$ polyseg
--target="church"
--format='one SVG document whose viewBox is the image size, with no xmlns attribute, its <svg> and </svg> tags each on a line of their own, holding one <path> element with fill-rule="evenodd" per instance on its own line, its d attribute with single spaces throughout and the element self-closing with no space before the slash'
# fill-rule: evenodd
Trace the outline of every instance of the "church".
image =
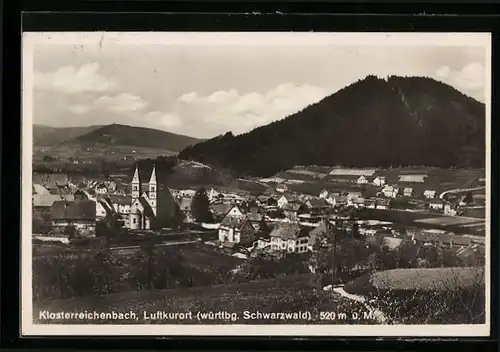
<svg viewBox="0 0 500 352">
<path fill-rule="evenodd" d="M 178 205 L 166 185 L 163 178 L 158 178 L 154 164 L 151 173 L 149 176 L 149 182 L 143 182 L 143 178 L 148 179 L 147 173 L 140 169 L 136 166 L 131 185 L 131 196 L 132 200 L 130 214 L 130 229 L 135 230 L 150 230 L 176 227 L 180 219 L 180 210 Z"/>
</svg>

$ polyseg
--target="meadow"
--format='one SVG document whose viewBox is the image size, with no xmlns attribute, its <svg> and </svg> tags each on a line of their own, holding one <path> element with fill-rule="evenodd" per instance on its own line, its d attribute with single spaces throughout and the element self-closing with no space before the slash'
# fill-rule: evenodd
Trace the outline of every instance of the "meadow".
<svg viewBox="0 0 500 352">
<path fill-rule="evenodd" d="M 123 312 L 134 311 L 141 319 L 130 321 L 122 321 L 118 323 L 139 324 L 228 324 L 236 322 L 223 318 L 208 320 L 181 320 L 177 319 L 153 321 L 142 319 L 145 311 L 149 314 L 159 311 L 184 313 L 192 312 L 195 317 L 197 312 L 224 312 L 235 314 L 238 318 L 236 323 L 241 324 L 365 324 L 373 324 L 377 322 L 373 319 L 354 319 L 351 313 L 356 313 L 361 316 L 371 313 L 361 304 L 343 297 L 335 293 L 324 291 L 315 291 L 312 286 L 310 274 L 289 276 L 237 284 L 223 285 L 215 285 L 208 287 L 195 287 L 184 289 L 174 289 L 114 294 L 100 297 L 89 297 L 67 300 L 59 300 L 36 305 L 33 311 L 34 317 L 39 317 L 39 310 L 64 311 L 74 311 Z M 245 311 L 253 313 L 258 312 L 264 313 L 279 312 L 309 312 L 309 317 L 290 320 L 256 318 L 258 319 L 245 320 L 243 315 Z M 98 321 L 64 320 L 52 321 L 43 321 L 43 323 L 55 323 L 59 324 L 84 323 L 115 324 L 119 322 L 111 319 Z M 334 320 L 320 320 L 319 311 L 342 313 L 346 315 Z M 36 318 L 34 323 L 42 323 Z"/>
</svg>

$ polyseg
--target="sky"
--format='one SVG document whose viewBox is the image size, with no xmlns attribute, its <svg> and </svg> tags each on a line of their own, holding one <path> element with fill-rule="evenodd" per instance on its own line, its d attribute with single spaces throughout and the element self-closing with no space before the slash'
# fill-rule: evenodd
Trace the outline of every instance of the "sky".
<svg viewBox="0 0 500 352">
<path fill-rule="evenodd" d="M 100 125 L 115 123 L 153 128 L 200 138 L 208 138 L 231 131 L 235 134 L 245 133 L 257 127 L 288 116 L 370 74 L 382 77 L 390 75 L 430 77 L 448 84 L 482 102 L 486 102 L 489 56 L 483 40 L 468 36 L 464 39 L 447 37 L 392 37 L 381 33 L 370 36 L 345 36 L 338 34 L 290 33 L 261 35 L 236 33 L 229 36 L 187 33 L 182 34 L 156 33 L 152 38 L 143 33 L 129 36 L 121 34 L 75 34 L 39 33 L 25 42 L 22 53 L 32 59 L 23 69 L 25 76 L 30 78 L 32 93 L 32 115 L 34 123 L 58 127 Z"/>
</svg>

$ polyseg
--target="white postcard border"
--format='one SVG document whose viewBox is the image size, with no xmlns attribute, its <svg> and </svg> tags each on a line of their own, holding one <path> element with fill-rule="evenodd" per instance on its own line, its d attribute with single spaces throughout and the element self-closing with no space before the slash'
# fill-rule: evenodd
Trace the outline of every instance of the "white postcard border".
<svg viewBox="0 0 500 352">
<path fill-rule="evenodd" d="M 486 264 L 485 268 L 486 296 L 486 323 L 475 325 L 262 325 L 116 325 L 33 324 L 32 289 L 31 202 L 33 133 L 32 129 L 33 89 L 33 65 L 34 45 L 95 45 L 96 50 L 104 42 L 108 45 L 121 45 L 135 43 L 142 45 L 335 45 L 341 45 L 416 46 L 420 45 L 453 46 L 482 46 L 486 51 L 485 73 L 486 137 L 486 207 L 491 210 L 491 161 L 490 157 L 491 135 L 491 33 L 483 33 L 323 33 L 301 32 L 288 33 L 268 32 L 227 32 L 223 33 L 179 32 L 24 32 L 22 39 L 22 164 L 21 265 L 20 281 L 21 297 L 21 335 L 26 336 L 115 336 L 126 335 L 145 336 L 218 336 L 222 334 L 229 336 L 334 336 L 441 337 L 474 337 L 489 336 L 491 315 L 490 256 L 490 226 L 491 216 L 490 211 L 486 211 Z"/>
</svg>

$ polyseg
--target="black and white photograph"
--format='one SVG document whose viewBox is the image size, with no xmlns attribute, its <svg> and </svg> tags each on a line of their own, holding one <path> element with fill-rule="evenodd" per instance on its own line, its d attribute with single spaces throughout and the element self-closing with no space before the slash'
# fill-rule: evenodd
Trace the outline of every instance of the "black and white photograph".
<svg viewBox="0 0 500 352">
<path fill-rule="evenodd" d="M 306 336 L 488 336 L 490 332 L 490 212 L 491 36 L 487 33 L 142 32 L 31 32 L 23 34 L 22 101 L 22 335 Z"/>
</svg>

